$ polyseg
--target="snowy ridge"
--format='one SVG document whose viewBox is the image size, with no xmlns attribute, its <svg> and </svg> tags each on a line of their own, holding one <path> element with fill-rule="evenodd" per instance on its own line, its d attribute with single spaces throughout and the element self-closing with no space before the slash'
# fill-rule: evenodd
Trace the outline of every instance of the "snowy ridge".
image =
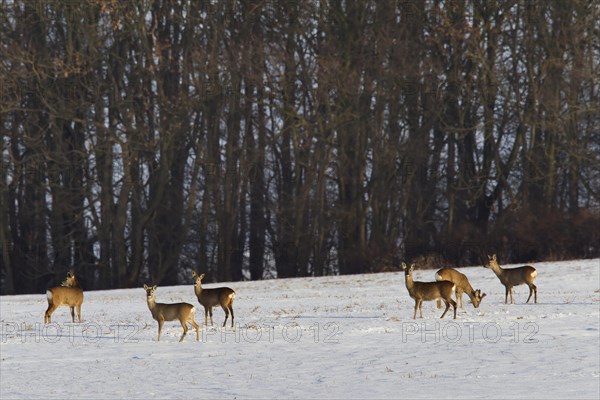
<svg viewBox="0 0 600 400">
<path fill-rule="evenodd" d="M 192 284 L 173 287 L 157 287 L 157 302 L 189 302 L 197 308 L 196 320 L 202 327 L 200 342 L 195 342 L 195 334 L 188 334 L 183 343 L 177 343 L 182 331 L 179 321 L 165 322 L 160 344 L 156 342 L 157 326 L 146 305 L 144 289 L 85 292 L 81 324 L 71 324 L 68 307 L 60 307 L 53 315 L 53 324 L 42 324 L 47 301 L 45 294 L 0 297 L 0 398 L 10 398 L 125 398 L 432 398 L 600 398 L 600 259 L 575 261 L 532 264 L 537 270 L 538 304 L 524 304 L 528 294 L 527 286 L 514 287 L 515 305 L 504 305 L 504 288 L 492 271 L 479 267 L 460 269 L 469 279 L 473 287 L 488 294 L 478 310 L 473 308 L 465 294 L 456 321 L 449 314 L 442 320 L 434 302 L 423 303 L 423 319 L 412 320 L 414 302 L 405 290 L 403 272 L 348 276 L 225 283 L 205 287 L 228 286 L 236 290 L 235 311 L 236 331 L 204 327 L 203 308 L 197 303 Z M 435 270 L 416 270 L 415 280 L 435 281 Z M 219 307 L 213 311 L 215 326 L 221 326 L 225 315 Z M 518 265 L 501 265 L 507 269 Z"/>
</svg>

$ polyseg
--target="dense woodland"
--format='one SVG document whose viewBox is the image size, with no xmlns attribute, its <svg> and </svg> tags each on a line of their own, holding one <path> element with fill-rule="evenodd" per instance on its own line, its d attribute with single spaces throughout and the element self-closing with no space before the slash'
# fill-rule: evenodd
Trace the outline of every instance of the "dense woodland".
<svg viewBox="0 0 600 400">
<path fill-rule="evenodd" d="M 61 283 L 68 269 L 77 271 L 85 289 L 138 287 L 144 282 L 165 285 L 191 283 L 191 270 L 207 272 L 208 282 L 398 270 L 400 260 L 417 260 L 423 266 L 481 265 L 484 254 L 496 252 L 501 263 L 600 256 L 600 3 L 592 0 L 521 1 L 451 0 L 398 1 L 336 0 L 320 1 L 78 0 L 0 0 L 0 123 L 2 147 L 0 190 L 1 293 L 42 293 L 49 285 Z"/>
</svg>

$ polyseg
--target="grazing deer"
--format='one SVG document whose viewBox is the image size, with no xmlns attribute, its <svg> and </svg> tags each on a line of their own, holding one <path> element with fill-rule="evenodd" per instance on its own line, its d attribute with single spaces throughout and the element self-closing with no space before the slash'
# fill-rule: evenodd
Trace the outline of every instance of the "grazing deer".
<svg viewBox="0 0 600 400">
<path fill-rule="evenodd" d="M 72 271 L 68 271 L 66 280 L 59 286 L 48 289 L 46 293 L 48 303 L 48 307 L 45 313 L 44 322 L 49 324 L 51 321 L 51 316 L 57 308 L 63 305 L 69 305 L 73 323 L 75 320 L 75 306 L 77 309 L 78 322 L 81 322 L 81 306 L 83 302 L 83 291 L 75 275 Z"/>
<path fill-rule="evenodd" d="M 436 281 L 450 281 L 454 283 L 456 287 L 455 292 L 458 307 L 463 308 L 462 296 L 465 292 L 469 297 L 475 309 L 478 308 L 482 300 L 486 295 L 485 293 L 481 293 L 481 289 L 474 290 L 466 276 L 453 268 L 442 268 L 436 272 L 435 277 Z M 437 307 L 441 309 L 441 300 L 437 299 Z"/>
<path fill-rule="evenodd" d="M 183 333 L 179 341 L 182 342 L 188 331 L 187 323 L 189 323 L 196 329 L 196 340 L 199 341 L 199 325 L 194 321 L 195 311 L 195 307 L 188 303 L 176 303 L 168 304 L 155 302 L 155 292 L 157 285 L 149 287 L 144 283 L 144 288 L 146 292 L 148 308 L 150 309 L 152 316 L 158 323 L 158 340 L 159 342 L 164 321 L 168 321 L 179 320 L 183 328 Z"/>
<path fill-rule="evenodd" d="M 207 325 L 208 317 L 210 313 L 211 327 L 213 324 L 213 319 L 212 308 L 218 305 L 221 306 L 225 313 L 225 320 L 222 327 L 225 327 L 230 311 L 231 313 L 231 327 L 234 328 L 234 314 L 232 305 L 236 295 L 234 290 L 227 287 L 223 287 L 207 289 L 202 289 L 201 282 L 205 275 L 205 274 L 198 275 L 193 270 L 192 275 L 194 282 L 194 290 L 199 302 L 205 308 L 205 325 Z"/>
<path fill-rule="evenodd" d="M 405 284 L 410 296 L 415 300 L 413 319 L 416 319 L 417 308 L 419 309 L 421 319 L 422 317 L 422 302 L 436 300 L 442 298 L 446 305 L 445 311 L 440 318 L 443 318 L 451 305 L 453 306 L 454 312 L 454 319 L 456 319 L 457 306 L 455 301 L 451 297 L 456 285 L 449 281 L 424 282 L 414 281 L 412 275 L 415 265 L 414 263 L 409 267 L 404 263 L 402 263 L 402 267 L 405 272 Z"/>
<path fill-rule="evenodd" d="M 537 305 L 537 287 L 533 283 L 537 275 L 536 269 L 528 265 L 511 269 L 505 269 L 501 268 L 497 261 L 495 253 L 492 257 L 488 255 L 489 262 L 484 267 L 492 270 L 496 274 L 500 281 L 505 287 L 505 304 L 507 304 L 508 296 L 510 292 L 511 304 L 514 304 L 512 288 L 513 286 L 517 286 L 523 284 L 527 284 L 530 290 L 529 296 L 526 303 L 528 303 L 531 298 L 532 294 L 534 294 L 534 300 Z"/>
</svg>

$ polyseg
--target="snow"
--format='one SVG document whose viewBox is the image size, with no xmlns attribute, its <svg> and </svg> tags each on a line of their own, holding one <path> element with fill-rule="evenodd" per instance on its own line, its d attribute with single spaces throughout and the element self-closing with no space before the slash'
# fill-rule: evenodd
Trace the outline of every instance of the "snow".
<svg viewBox="0 0 600 400">
<path fill-rule="evenodd" d="M 144 289 L 86 292 L 82 310 L 83 323 L 72 323 L 68 307 L 60 307 L 52 316 L 53 324 L 43 325 L 43 315 L 48 303 L 45 294 L 0 297 L 0 398 L 290 398 L 587 398 L 600 399 L 600 259 L 537 264 L 538 304 L 525 304 L 529 288 L 521 286 L 514 288 L 515 304 L 504 305 L 504 288 L 492 271 L 481 267 L 461 268 L 473 286 L 488 294 L 478 310 L 473 308 L 465 294 L 456 321 L 449 314 L 442 320 L 434 301 L 423 304 L 423 319 L 412 320 L 414 301 L 408 296 L 402 272 L 346 276 L 225 283 L 205 287 L 230 286 L 238 292 L 234 306 L 236 331 L 205 327 L 202 307 L 197 303 L 192 284 L 174 287 L 157 287 L 156 302 L 188 302 L 196 306 L 196 320 L 202 327 L 199 343 L 191 329 L 183 343 L 178 343 L 182 330 L 178 321 L 165 322 L 160 343 L 156 341 L 157 325 L 147 308 Z M 435 270 L 416 270 L 415 280 L 434 281 Z M 217 325 L 223 324 L 224 311 L 214 308 L 214 320 Z M 508 269 L 519 265 L 502 265 Z"/>
</svg>

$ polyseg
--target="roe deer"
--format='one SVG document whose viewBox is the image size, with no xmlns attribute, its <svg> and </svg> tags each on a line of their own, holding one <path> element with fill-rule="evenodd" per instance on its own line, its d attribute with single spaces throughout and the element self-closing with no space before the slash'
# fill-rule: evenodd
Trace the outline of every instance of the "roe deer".
<svg viewBox="0 0 600 400">
<path fill-rule="evenodd" d="M 183 333 L 179 341 L 182 342 L 188 331 L 187 323 L 189 323 L 196 329 L 196 340 L 199 341 L 199 325 L 194 321 L 195 307 L 188 303 L 174 303 L 168 304 L 155 302 L 155 292 L 157 285 L 149 287 L 144 283 L 144 288 L 146 292 L 148 308 L 150 309 L 152 316 L 158 323 L 158 340 L 159 342 L 164 321 L 168 321 L 179 320 L 183 328 Z"/>
<path fill-rule="evenodd" d="M 443 318 L 451 305 L 453 306 L 454 312 L 454 319 L 456 319 L 457 306 L 455 301 L 451 297 L 456 285 L 449 281 L 424 282 L 414 281 L 412 275 L 415 265 L 414 263 L 409 267 L 404 263 L 402 263 L 402 267 L 405 272 L 405 284 L 410 296 L 415 300 L 413 319 L 416 319 L 417 308 L 419 309 L 421 319 L 422 317 L 422 302 L 436 300 L 442 298 L 446 305 L 445 311 L 440 318 Z"/>
<path fill-rule="evenodd" d="M 463 308 L 462 296 L 465 292 L 469 297 L 475 309 L 478 308 L 482 299 L 487 295 L 484 293 L 482 294 L 480 289 L 474 290 L 466 276 L 453 268 L 442 268 L 436 272 L 435 277 L 436 281 L 442 281 L 444 280 L 453 282 L 456 286 L 455 293 L 458 307 Z M 437 307 L 441 309 L 441 300 L 437 299 Z"/>
<path fill-rule="evenodd" d="M 510 292 L 511 304 L 514 304 L 512 289 L 513 286 L 517 286 L 523 284 L 527 284 L 530 290 L 528 299 L 526 303 L 528 303 L 531 298 L 532 294 L 534 294 L 534 300 L 537 305 L 537 287 L 533 283 L 537 275 L 536 269 L 528 265 L 511 269 L 505 269 L 501 268 L 497 261 L 495 253 L 492 257 L 488 255 L 489 262 L 483 267 L 493 270 L 501 282 L 505 287 L 505 304 L 507 304 L 508 296 Z"/>
<path fill-rule="evenodd" d="M 205 275 L 204 273 L 200 275 L 193 271 L 192 276 L 194 280 L 194 290 L 199 302 L 205 308 L 205 325 L 207 325 L 208 317 L 210 313 L 211 327 L 213 324 L 213 319 L 212 308 L 215 306 L 220 305 L 225 313 L 225 320 L 222 326 L 225 327 L 230 311 L 231 313 L 231 327 L 234 328 L 234 314 L 232 306 L 236 295 L 234 290 L 227 287 L 223 287 L 207 289 L 202 289 L 201 282 Z"/>
<path fill-rule="evenodd" d="M 51 321 L 51 316 L 57 308 L 63 305 L 69 305 L 73 323 L 75 320 L 75 307 L 77 307 L 77 312 L 78 322 L 81 322 L 81 307 L 83 300 L 83 291 L 75 275 L 72 271 L 68 271 L 66 280 L 64 280 L 61 286 L 54 287 L 47 290 L 46 295 L 47 295 L 48 307 L 45 313 L 44 322 L 49 324 Z"/>
</svg>

